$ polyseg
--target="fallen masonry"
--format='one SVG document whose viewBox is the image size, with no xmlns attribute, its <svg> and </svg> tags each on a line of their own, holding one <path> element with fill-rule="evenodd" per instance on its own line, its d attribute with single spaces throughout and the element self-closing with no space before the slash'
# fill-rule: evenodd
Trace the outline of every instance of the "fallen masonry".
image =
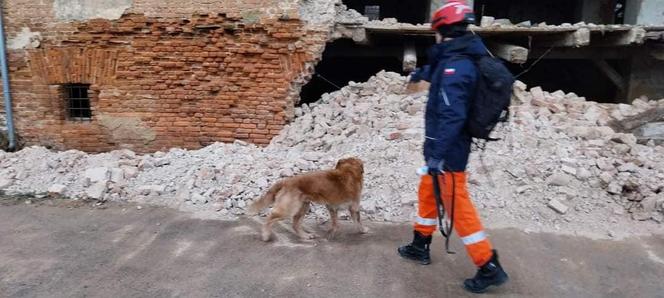
<svg viewBox="0 0 664 298">
<path fill-rule="evenodd" d="M 365 161 L 366 179 L 362 201 L 363 215 L 371 220 L 404 222 L 411 220 L 416 209 L 417 169 L 422 164 L 421 149 L 425 93 L 405 94 L 405 78 L 395 73 L 381 72 L 365 83 L 352 83 L 336 92 L 323 95 L 319 102 L 302 106 L 295 111 L 297 117 L 264 149 L 242 142 L 228 144 L 218 143 L 199 150 L 174 149 L 141 156 L 127 150 L 90 155 L 77 151 L 53 152 L 41 147 L 31 147 L 15 153 L 0 153 L 0 187 L 7 194 L 55 194 L 74 199 L 92 198 L 98 200 L 126 201 L 170 206 L 217 218 L 231 218 L 244 214 L 246 207 L 278 179 L 306 171 L 332 167 L 338 158 L 356 155 Z M 486 221 L 507 226 L 519 226 L 534 230 L 565 230 L 577 232 L 619 234 L 621 229 L 630 232 L 645 229 L 660 229 L 664 208 L 664 147 L 651 141 L 641 144 L 630 134 L 615 131 L 608 125 L 613 121 L 664 107 L 664 100 L 650 101 L 637 100 L 631 105 L 599 104 L 562 91 L 548 92 L 517 82 L 515 86 L 511 121 L 498 127 L 494 135 L 502 141 L 489 143 L 484 151 L 474 153 L 469 168 L 469 181 L 472 195 Z M 309 216 L 316 218 L 327 218 L 327 210 L 317 205 Z"/>
</svg>

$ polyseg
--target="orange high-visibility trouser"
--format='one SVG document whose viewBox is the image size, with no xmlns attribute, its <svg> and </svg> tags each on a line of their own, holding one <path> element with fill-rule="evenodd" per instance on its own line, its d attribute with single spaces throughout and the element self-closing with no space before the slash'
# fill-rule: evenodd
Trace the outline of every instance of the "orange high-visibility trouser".
<svg viewBox="0 0 664 298">
<path fill-rule="evenodd" d="M 492 256 L 492 246 L 487 238 L 477 212 L 469 196 L 466 179 L 466 174 L 463 172 L 447 172 L 439 176 L 441 191 L 443 202 L 448 218 L 451 218 L 450 215 L 452 204 L 452 186 L 455 185 L 455 192 L 454 227 L 464 244 L 469 255 L 475 264 L 480 267 L 487 263 Z M 419 191 L 418 215 L 415 222 L 415 230 L 426 236 L 432 235 L 437 229 L 438 223 L 434 189 L 433 188 L 433 178 L 429 175 L 424 175 L 421 180 Z M 451 181 L 454 177 L 454 183 Z"/>
</svg>

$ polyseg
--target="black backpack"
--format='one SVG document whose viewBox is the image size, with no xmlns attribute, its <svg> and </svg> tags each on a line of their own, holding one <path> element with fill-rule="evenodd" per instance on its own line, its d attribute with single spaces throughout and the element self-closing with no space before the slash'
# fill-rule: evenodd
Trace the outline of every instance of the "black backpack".
<svg viewBox="0 0 664 298">
<path fill-rule="evenodd" d="M 478 71 L 478 78 L 475 97 L 470 103 L 466 127 L 467 131 L 471 137 L 484 140 L 491 141 L 497 140 L 489 136 L 499 122 L 504 122 L 508 120 L 509 113 L 509 109 L 515 78 L 500 59 L 490 56 L 481 56 L 477 57 L 469 57 L 474 63 Z"/>
</svg>

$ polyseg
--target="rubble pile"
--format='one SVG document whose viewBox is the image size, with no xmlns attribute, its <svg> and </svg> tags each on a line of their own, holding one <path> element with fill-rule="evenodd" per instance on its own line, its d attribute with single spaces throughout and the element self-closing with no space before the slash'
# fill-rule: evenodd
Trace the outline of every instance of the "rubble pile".
<svg viewBox="0 0 664 298">
<path fill-rule="evenodd" d="M 365 187 L 362 200 L 362 211 L 365 217 L 380 221 L 410 221 L 415 213 L 418 182 L 416 170 L 423 163 L 421 155 L 425 93 L 409 95 L 405 93 L 406 78 L 394 73 L 381 72 L 365 83 L 352 83 L 337 92 L 323 95 L 319 102 L 297 108 L 295 120 L 267 147 L 261 148 L 238 141 L 232 144 L 217 143 L 199 150 L 176 149 L 140 156 L 128 150 L 92 155 L 77 151 L 53 152 L 41 147 L 30 147 L 16 153 L 0 153 L 0 189 L 9 194 L 51 195 L 79 199 L 111 200 L 163 205 L 200 213 L 206 216 L 228 218 L 243 214 L 246 207 L 278 179 L 307 171 L 332 167 L 339 158 L 357 156 L 365 161 Z M 526 227 L 533 230 L 557 230 L 617 235 L 624 231 L 657 229 L 664 216 L 664 147 L 651 140 L 639 140 L 628 132 L 617 132 L 615 124 L 664 107 L 664 101 L 646 101 L 638 99 L 631 105 L 600 104 L 588 101 L 574 94 L 560 91 L 549 93 L 538 87 L 529 88 L 517 81 L 511 121 L 498 127 L 494 135 L 502 140 L 489 143 L 484 151 L 473 153 L 469 167 L 471 193 L 486 221 L 495 225 Z M 312 216 L 326 218 L 328 214 L 321 205 L 312 211 Z"/>
<path fill-rule="evenodd" d="M 489 16 L 482 16 L 480 23 L 480 27 L 487 28 L 528 28 L 532 27 L 537 28 L 573 28 L 577 29 L 581 28 L 585 28 L 601 30 L 603 29 L 608 30 L 612 29 L 629 28 L 634 27 L 630 25 L 612 24 L 599 24 L 580 22 L 574 24 L 568 23 L 563 23 L 559 25 L 552 25 L 545 22 L 534 24 L 530 21 L 525 21 L 517 23 L 513 23 L 510 19 L 504 19 L 506 18 L 499 19 Z"/>
<path fill-rule="evenodd" d="M 612 24 L 598 24 L 582 22 L 574 23 L 564 23 L 556 25 L 544 22 L 538 23 L 533 23 L 530 21 L 525 21 L 514 23 L 509 19 L 501 18 L 497 19 L 491 16 L 482 16 L 479 25 L 470 25 L 470 30 L 483 29 L 520 29 L 524 28 L 541 29 L 562 29 L 566 31 L 570 30 L 587 29 L 594 31 L 603 31 L 622 30 L 634 28 L 634 25 Z M 337 14 L 334 21 L 338 24 L 355 26 L 360 25 L 371 27 L 378 27 L 390 29 L 430 29 L 430 23 L 419 24 L 403 23 L 394 18 L 386 18 L 378 20 L 370 20 L 354 10 L 348 9 L 343 5 L 337 5 Z"/>
</svg>

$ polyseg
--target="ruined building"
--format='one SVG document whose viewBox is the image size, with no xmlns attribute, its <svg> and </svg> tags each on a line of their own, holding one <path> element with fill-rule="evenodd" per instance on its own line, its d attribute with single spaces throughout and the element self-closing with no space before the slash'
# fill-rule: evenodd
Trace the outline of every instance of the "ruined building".
<svg viewBox="0 0 664 298">
<path fill-rule="evenodd" d="M 414 1 L 334 0 L 258 0 L 246 1 L 200 0 L 179 1 L 167 0 L 9 0 L 2 2 L 15 131 L 23 144 L 97 152 L 126 148 L 141 152 L 163 150 L 173 147 L 198 148 L 216 142 L 242 140 L 265 145 L 293 118 L 296 105 L 314 101 L 323 93 L 335 90 L 352 80 L 362 81 L 382 69 L 404 73 L 426 62 L 426 48 L 434 42 L 427 25 L 430 12 L 442 1 L 418 0 Z M 624 102 L 642 95 L 655 98 L 664 96 L 664 37 L 664 0 L 612 0 L 516 1 L 476 0 L 473 4 L 483 21 L 472 29 L 484 37 L 491 51 L 506 60 L 523 81 L 550 89 L 564 89 L 597 101 Z"/>
</svg>

